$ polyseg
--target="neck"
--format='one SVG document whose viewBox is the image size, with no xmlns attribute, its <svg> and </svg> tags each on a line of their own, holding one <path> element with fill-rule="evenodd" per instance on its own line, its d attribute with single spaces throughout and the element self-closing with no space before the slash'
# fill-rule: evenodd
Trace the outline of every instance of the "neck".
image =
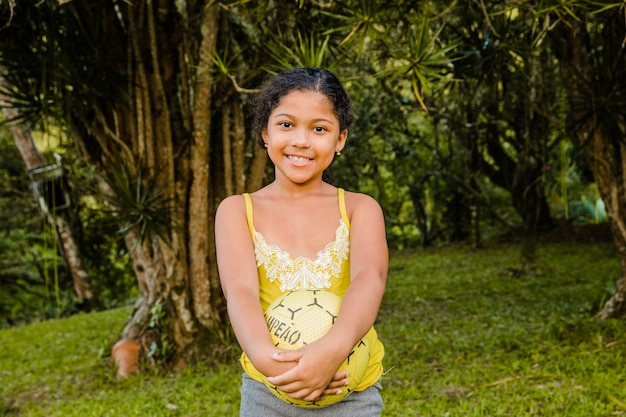
<svg viewBox="0 0 626 417">
<path fill-rule="evenodd" d="M 270 185 L 273 192 L 278 197 L 300 198 L 316 194 L 324 194 L 333 188 L 335 188 L 320 179 L 319 181 L 310 182 L 303 184 L 295 184 L 291 182 L 281 181 L 280 178 L 276 178 Z"/>
</svg>

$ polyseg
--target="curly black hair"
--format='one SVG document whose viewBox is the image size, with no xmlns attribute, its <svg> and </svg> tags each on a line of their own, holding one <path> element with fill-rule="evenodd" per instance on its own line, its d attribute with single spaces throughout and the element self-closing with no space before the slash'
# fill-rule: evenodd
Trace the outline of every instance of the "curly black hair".
<svg viewBox="0 0 626 417">
<path fill-rule="evenodd" d="M 266 81 L 261 91 L 251 99 L 249 108 L 251 113 L 251 129 L 257 137 L 258 144 L 263 147 L 264 143 L 261 134 L 267 126 L 270 115 L 283 97 L 293 91 L 314 91 L 325 95 L 329 100 L 340 123 L 340 132 L 348 129 L 354 118 L 348 96 L 341 83 L 335 75 L 327 70 L 319 68 L 297 68 L 284 71 Z"/>
</svg>

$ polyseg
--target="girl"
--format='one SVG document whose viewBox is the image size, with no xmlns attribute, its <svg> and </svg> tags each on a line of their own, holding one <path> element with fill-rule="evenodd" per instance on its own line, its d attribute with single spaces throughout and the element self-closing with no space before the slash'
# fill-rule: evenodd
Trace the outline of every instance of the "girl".
<svg viewBox="0 0 626 417">
<path fill-rule="evenodd" d="M 234 332 L 243 351 L 241 362 L 244 370 L 240 413 L 241 417 L 302 416 L 350 416 L 371 417 L 380 416 L 382 409 L 379 380 L 382 374 L 383 347 L 373 328 L 386 283 L 388 255 L 382 210 L 376 201 L 364 194 L 345 192 L 324 181 L 325 171 L 346 144 L 349 126 L 353 119 L 348 98 L 339 80 L 330 71 L 314 68 L 300 68 L 279 73 L 252 101 L 253 128 L 275 168 L 275 180 L 255 193 L 227 197 L 220 205 L 216 214 L 216 239 L 219 274 Z M 323 288 L 344 297 L 336 323 L 324 337 L 295 351 L 279 350 L 272 342 L 264 317 L 264 309 L 284 292 L 301 288 Z M 354 392 L 336 404 L 320 409 L 298 408 L 274 396 L 262 381 L 264 374 L 270 382 L 293 398 L 314 401 L 324 395 L 339 395 L 351 376 L 337 371 L 356 343 L 363 337 L 370 338 L 371 358 L 366 375 Z"/>
</svg>

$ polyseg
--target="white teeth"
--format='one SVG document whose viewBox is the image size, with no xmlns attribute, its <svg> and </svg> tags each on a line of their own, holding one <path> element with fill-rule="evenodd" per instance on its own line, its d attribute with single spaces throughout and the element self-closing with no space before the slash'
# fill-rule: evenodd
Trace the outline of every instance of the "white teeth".
<svg viewBox="0 0 626 417">
<path fill-rule="evenodd" d="M 306 162 L 310 160 L 309 158 L 300 157 L 294 156 L 288 156 L 288 157 L 291 161 L 298 162 Z"/>
</svg>

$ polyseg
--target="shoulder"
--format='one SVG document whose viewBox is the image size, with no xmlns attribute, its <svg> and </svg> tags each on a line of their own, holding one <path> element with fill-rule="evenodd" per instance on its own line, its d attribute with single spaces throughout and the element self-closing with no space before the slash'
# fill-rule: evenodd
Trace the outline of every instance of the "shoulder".
<svg viewBox="0 0 626 417">
<path fill-rule="evenodd" d="M 218 206 L 218 210 L 222 210 L 226 208 L 234 208 L 240 206 L 245 206 L 245 202 L 244 197 L 241 193 L 236 195 L 232 195 L 227 197 L 220 202 Z"/>
<path fill-rule="evenodd" d="M 219 203 L 216 214 L 216 220 L 220 218 L 220 217 L 236 215 L 240 213 L 245 213 L 245 200 L 243 195 L 234 195 L 227 197 Z"/>
<path fill-rule="evenodd" d="M 242 237 L 249 232 L 248 225 L 245 200 L 243 195 L 233 195 L 226 198 L 219 204 L 214 218 L 215 226 L 215 233 L 218 241 L 225 239 L 229 240 L 237 236 Z"/>
<path fill-rule="evenodd" d="M 377 200 L 367 194 L 354 192 L 345 191 L 345 197 L 346 209 L 350 218 L 359 217 L 363 215 L 370 216 L 377 216 L 382 215 L 382 209 Z"/>
<path fill-rule="evenodd" d="M 370 208 L 379 208 L 380 210 L 380 205 L 377 200 L 367 194 L 355 192 L 345 191 L 345 197 L 346 205 L 352 208 L 363 208 L 361 207 Z"/>
</svg>

